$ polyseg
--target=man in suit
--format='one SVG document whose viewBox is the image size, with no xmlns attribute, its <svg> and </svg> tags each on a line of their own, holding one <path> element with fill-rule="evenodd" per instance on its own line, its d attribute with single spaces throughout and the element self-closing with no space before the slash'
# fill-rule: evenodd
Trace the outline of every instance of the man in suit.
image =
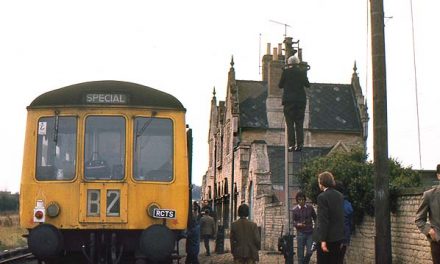
<svg viewBox="0 0 440 264">
<path fill-rule="evenodd" d="M 307 68 L 302 64 L 297 56 L 290 56 L 287 62 L 288 66 L 282 73 L 279 83 L 279 88 L 283 89 L 282 103 L 284 107 L 284 113 L 288 137 L 289 151 L 301 151 L 303 147 L 304 139 L 303 127 L 306 103 L 307 101 L 304 87 L 311 87 L 307 75 Z"/>
<path fill-rule="evenodd" d="M 209 210 L 204 210 L 206 211 L 202 212 L 202 216 L 200 220 L 200 228 L 201 236 L 202 236 L 204 240 L 204 244 L 206 252 L 206 256 L 210 256 L 210 247 L 209 243 L 210 239 L 214 237 L 215 231 L 215 222 L 213 218 L 209 214 Z"/>
<path fill-rule="evenodd" d="M 234 260 L 234 264 L 253 264 L 259 261 L 259 257 L 258 252 L 261 248 L 261 240 L 259 231 L 257 225 L 253 222 L 248 220 L 247 218 L 249 215 L 249 207 L 245 204 L 241 204 L 238 209 L 238 214 L 240 218 L 236 221 L 232 223 L 231 228 L 230 235 L 231 251 L 233 255 Z"/>
<path fill-rule="evenodd" d="M 437 186 L 427 191 L 423 194 L 422 202 L 419 207 L 416 214 L 415 222 L 418 228 L 422 233 L 426 235 L 430 243 L 432 259 L 434 264 L 440 264 L 440 185 Z M 440 165 L 438 163 L 436 173 L 438 178 L 440 181 Z M 429 222 L 427 221 L 429 218 Z"/>
<path fill-rule="evenodd" d="M 337 264 L 342 263 L 341 252 L 341 245 L 344 239 L 344 199 L 341 193 L 334 189 L 335 183 L 334 177 L 331 173 L 326 171 L 318 175 L 318 181 L 319 187 L 322 192 L 318 195 L 317 202 L 317 226 L 313 235 L 314 239 L 318 244 L 317 251 L 317 264 Z"/>
</svg>

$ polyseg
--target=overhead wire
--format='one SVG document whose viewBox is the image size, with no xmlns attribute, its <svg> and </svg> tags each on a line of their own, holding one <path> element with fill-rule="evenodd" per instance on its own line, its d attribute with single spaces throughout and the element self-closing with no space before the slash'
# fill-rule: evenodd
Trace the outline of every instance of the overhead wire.
<svg viewBox="0 0 440 264">
<path fill-rule="evenodd" d="M 419 105 L 418 92 L 418 83 L 417 74 L 416 57 L 415 34 L 414 23 L 413 4 L 413 0 L 410 0 L 411 23 L 412 41 L 413 60 L 414 76 L 415 98 L 416 107 L 417 129 L 418 147 L 419 165 L 420 169 L 423 169 L 422 162 L 421 140 L 420 125 Z M 367 20 L 367 25 L 366 29 L 367 39 L 366 51 L 367 55 L 366 60 L 366 74 L 365 72 L 366 78 L 366 102 L 368 99 L 368 85 L 369 63 L 368 55 L 369 53 L 369 39 L 368 37 L 370 29 L 369 10 L 369 4 L 370 0 L 366 0 Z"/>
<path fill-rule="evenodd" d="M 411 19 L 412 45 L 413 57 L 414 77 L 415 92 L 416 108 L 417 121 L 418 141 L 419 162 L 420 169 L 422 169 L 422 162 L 421 145 L 420 124 L 419 108 L 418 91 L 417 69 L 416 64 L 416 58 L 415 37 L 414 21 L 413 6 L 413 2 L 414 1 L 410 0 Z"/>
<path fill-rule="evenodd" d="M 369 4 L 370 0 L 366 0 L 366 42 L 366 57 L 365 64 L 366 62 L 365 79 L 365 99 L 365 104 L 368 100 L 368 92 L 369 66 L 369 33 L 370 29 L 369 24 L 370 24 L 369 15 Z"/>
</svg>

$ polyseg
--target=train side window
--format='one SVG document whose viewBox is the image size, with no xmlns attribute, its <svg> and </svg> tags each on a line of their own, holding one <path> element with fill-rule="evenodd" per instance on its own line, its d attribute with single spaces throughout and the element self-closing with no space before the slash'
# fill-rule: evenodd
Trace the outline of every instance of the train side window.
<svg viewBox="0 0 440 264">
<path fill-rule="evenodd" d="M 85 135 L 84 156 L 85 163 L 84 166 L 84 177 L 88 180 L 120 180 L 124 178 L 125 174 L 125 155 L 126 129 L 125 118 L 121 116 L 88 116 L 86 119 Z"/>
<path fill-rule="evenodd" d="M 76 169 L 77 124 L 77 118 L 68 116 L 54 116 L 50 117 L 43 117 L 38 120 L 37 146 L 36 179 L 41 181 L 70 180 L 75 177 Z"/>
<path fill-rule="evenodd" d="M 133 176 L 135 180 L 145 181 L 168 182 L 173 181 L 173 123 L 171 119 L 161 118 L 137 117 L 135 118 L 134 139 L 134 153 Z"/>
</svg>

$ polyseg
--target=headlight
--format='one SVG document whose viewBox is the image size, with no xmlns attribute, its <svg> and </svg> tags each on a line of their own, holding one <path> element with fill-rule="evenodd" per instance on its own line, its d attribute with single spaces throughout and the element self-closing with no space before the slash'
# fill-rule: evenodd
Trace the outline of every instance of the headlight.
<svg viewBox="0 0 440 264">
<path fill-rule="evenodd" d="M 46 210 L 49 217 L 53 218 L 58 216 L 60 212 L 60 207 L 58 203 L 56 202 L 50 202 Z"/>
<path fill-rule="evenodd" d="M 146 210 L 148 215 L 151 217 L 154 217 L 154 209 L 158 209 L 161 207 L 156 203 L 152 203 L 147 206 L 147 210 Z"/>
</svg>

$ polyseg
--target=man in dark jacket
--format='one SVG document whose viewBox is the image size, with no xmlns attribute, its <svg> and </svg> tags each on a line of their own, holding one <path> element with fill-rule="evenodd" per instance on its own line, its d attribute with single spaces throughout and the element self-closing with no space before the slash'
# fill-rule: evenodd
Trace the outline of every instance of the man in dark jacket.
<svg viewBox="0 0 440 264">
<path fill-rule="evenodd" d="M 341 252 L 341 245 L 344 239 L 344 199 L 341 193 L 334 189 L 335 183 L 333 175 L 329 172 L 326 171 L 318 175 L 318 183 L 322 192 L 317 196 L 317 226 L 313 235 L 314 239 L 318 244 L 317 251 L 317 264 L 337 264 L 342 263 Z"/>
<path fill-rule="evenodd" d="M 423 196 L 422 201 L 416 213 L 415 223 L 420 231 L 425 235 L 430 243 L 432 260 L 434 264 L 440 264 L 440 185 L 438 185 L 429 190 L 424 192 Z M 437 166 L 437 171 L 436 171 L 438 180 L 440 180 L 440 163 Z"/>
<path fill-rule="evenodd" d="M 230 236 L 231 250 L 234 259 L 234 263 L 247 264 L 253 264 L 259 261 L 259 257 L 258 252 L 261 248 L 261 240 L 259 231 L 257 225 L 253 222 L 248 220 L 247 218 L 249 215 L 249 207 L 245 204 L 241 204 L 238 209 L 238 214 L 240 218 L 236 221 L 232 223 L 231 227 Z"/>
<path fill-rule="evenodd" d="M 344 234 L 345 238 L 342 242 L 341 249 L 341 258 L 343 262 L 343 260 L 345 256 L 345 254 L 350 243 L 352 231 L 354 227 L 353 219 L 353 215 L 354 211 L 351 203 L 348 199 L 345 188 L 342 182 L 340 181 L 336 181 L 336 185 L 335 189 L 342 193 L 344 198 Z"/>
<path fill-rule="evenodd" d="M 288 137 L 289 151 L 301 151 L 303 147 L 304 141 L 303 126 L 306 103 L 307 101 L 304 87 L 311 87 L 307 75 L 307 69 L 301 65 L 299 59 L 295 56 L 288 57 L 288 67 L 283 72 L 279 84 L 279 88 L 285 89 L 283 91 L 282 103 L 284 107 L 284 113 Z"/>
<path fill-rule="evenodd" d="M 190 224 L 188 225 L 186 241 L 186 250 L 187 256 L 185 260 L 185 264 L 199 264 L 198 256 L 199 252 L 200 238 L 200 226 L 197 218 L 192 217 L 190 221 Z"/>
</svg>

